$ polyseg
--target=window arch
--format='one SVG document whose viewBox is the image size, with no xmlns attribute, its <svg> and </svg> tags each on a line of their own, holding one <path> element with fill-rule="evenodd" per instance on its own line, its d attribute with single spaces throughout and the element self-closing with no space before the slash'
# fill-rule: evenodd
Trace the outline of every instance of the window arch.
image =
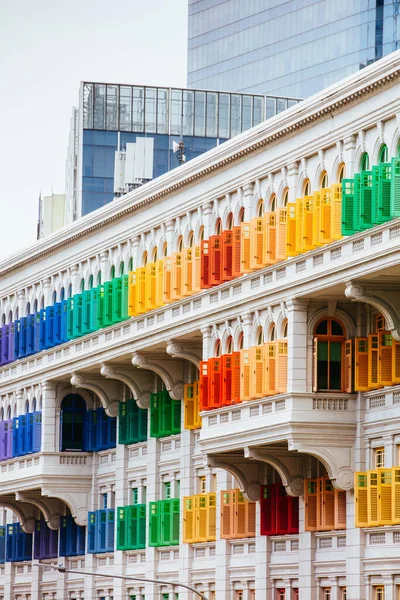
<svg viewBox="0 0 400 600">
<path fill-rule="evenodd" d="M 65 289 L 66 288 L 62 287 L 60 293 L 60 301 L 64 301 L 65 297 Z"/>
<path fill-rule="evenodd" d="M 257 329 L 257 333 L 256 337 L 257 341 L 257 345 L 260 345 L 264 343 L 264 332 L 262 327 L 260 325 Z"/>
<path fill-rule="evenodd" d="M 345 176 L 345 163 L 341 163 L 339 166 L 338 171 L 338 176 L 337 178 L 339 183 L 341 183 Z"/>
<path fill-rule="evenodd" d="M 6 323 L 6 317 L 4 313 L 2 316 L 2 325 L 5 325 Z"/>
<path fill-rule="evenodd" d="M 369 169 L 369 156 L 367 152 L 364 152 L 361 157 L 360 160 L 360 171 L 365 171 Z"/>
<path fill-rule="evenodd" d="M 97 285 L 101 285 L 102 279 L 101 271 L 99 271 L 97 278 Z"/>
<path fill-rule="evenodd" d="M 110 271 L 110 279 L 114 279 L 115 277 L 115 267 L 116 266 L 112 265 Z"/>
<path fill-rule="evenodd" d="M 146 251 L 143 252 L 142 261 L 142 265 L 145 266 L 147 264 L 148 260 L 148 252 Z"/>
<path fill-rule="evenodd" d="M 54 305 L 56 303 L 57 299 L 57 295 L 56 291 L 54 291 L 52 297 L 52 304 Z"/>
<path fill-rule="evenodd" d="M 156 262 L 158 258 L 158 249 L 156 246 L 153 250 L 153 254 L 152 259 L 153 262 Z"/>
<path fill-rule="evenodd" d="M 382 144 L 379 151 L 378 159 L 378 163 L 380 164 L 388 162 L 388 148 L 386 144 Z"/>
<path fill-rule="evenodd" d="M 44 296 L 42 296 L 41 301 L 41 309 L 44 309 Z"/>
<path fill-rule="evenodd" d="M 61 406 L 61 428 L 60 451 L 77 450 L 84 450 L 85 444 L 84 427 L 86 408 L 86 404 L 83 398 L 77 394 L 68 394 L 63 400 Z"/>
<path fill-rule="evenodd" d="M 13 315 L 12 311 L 9 311 L 8 320 L 9 323 L 12 323 L 13 319 Z"/>
<path fill-rule="evenodd" d="M 124 261 L 121 261 L 120 266 L 120 276 L 124 275 L 124 271 L 125 267 L 124 265 Z"/>
<path fill-rule="evenodd" d="M 270 203 L 270 212 L 275 212 L 276 210 L 277 205 L 277 201 L 276 194 L 272 194 L 270 200 L 269 205 Z"/>
<path fill-rule="evenodd" d="M 68 298 L 71 298 L 72 296 L 72 284 L 69 284 L 68 291 Z"/>
<path fill-rule="evenodd" d="M 178 252 L 181 252 L 183 249 L 183 236 L 181 235 L 178 237 L 178 241 L 177 246 Z"/>
<path fill-rule="evenodd" d="M 282 324 L 282 334 L 283 338 L 287 338 L 288 334 L 288 319 L 285 319 Z"/>
<path fill-rule="evenodd" d="M 303 195 L 305 196 L 309 196 L 311 193 L 311 186 L 310 181 L 307 177 L 304 181 L 303 186 Z"/>
<path fill-rule="evenodd" d="M 238 339 L 238 350 L 239 350 L 243 349 L 244 345 L 244 336 L 243 332 L 241 332 Z"/>
<path fill-rule="evenodd" d="M 33 310 L 33 312 L 36 313 L 38 309 L 38 302 L 36 298 L 34 301 Z"/>
<path fill-rule="evenodd" d="M 163 247 L 163 257 L 167 257 L 168 249 L 168 247 L 167 242 L 164 242 Z"/>
<path fill-rule="evenodd" d="M 18 320 L 19 318 L 19 309 L 17 306 L 15 313 L 15 320 Z"/>
<path fill-rule="evenodd" d="M 221 355 L 221 342 L 218 338 L 215 343 L 215 349 L 214 351 L 215 357 L 220 357 Z"/>
<path fill-rule="evenodd" d="M 93 289 L 94 280 L 93 275 L 90 275 L 89 279 L 89 283 L 88 286 L 89 290 Z"/>
<path fill-rule="evenodd" d="M 244 221 L 245 210 L 244 207 L 241 207 L 239 213 L 239 223 L 245 222 Z"/>
<path fill-rule="evenodd" d="M 283 206 L 286 207 L 288 203 L 289 193 L 289 189 L 287 188 L 285 188 L 283 194 Z"/>
<path fill-rule="evenodd" d="M 25 414 L 28 414 L 29 412 L 29 402 L 30 401 L 26 400 L 25 405 Z"/>
<path fill-rule="evenodd" d="M 204 240 L 204 227 L 203 224 L 200 228 L 199 233 L 199 237 L 200 241 Z"/>
<path fill-rule="evenodd" d="M 32 403 L 32 412 L 36 412 L 36 399 L 34 396 Z"/>
<path fill-rule="evenodd" d="M 192 230 L 191 230 L 188 235 L 188 246 L 189 248 L 193 247 L 194 243 L 194 235 Z"/>
<path fill-rule="evenodd" d="M 227 338 L 227 342 L 226 346 L 227 350 L 227 354 L 231 354 L 233 351 L 233 340 L 232 336 L 230 336 Z"/>
<path fill-rule="evenodd" d="M 259 200 L 257 208 L 257 215 L 258 217 L 262 217 L 264 212 L 264 202 L 261 198 L 261 200 Z"/>
<path fill-rule="evenodd" d="M 314 332 L 313 359 L 313 391 L 343 391 L 344 387 L 343 359 L 345 336 L 345 331 L 343 326 L 340 321 L 331 317 L 327 317 L 319 321 L 316 326 Z"/>
<path fill-rule="evenodd" d="M 133 269 L 133 258 L 131 257 L 130 256 L 128 268 L 128 269 L 130 273 Z"/>
<path fill-rule="evenodd" d="M 216 222 L 215 231 L 216 231 L 216 235 L 220 235 L 222 230 L 222 225 L 221 218 L 218 218 Z"/>
<path fill-rule="evenodd" d="M 28 302 L 26 306 L 26 314 L 27 316 L 30 315 L 30 302 Z"/>
<path fill-rule="evenodd" d="M 83 277 L 81 280 L 81 284 L 80 287 L 82 293 L 85 289 L 85 281 Z"/>
<path fill-rule="evenodd" d="M 227 220 L 227 228 L 228 230 L 232 230 L 233 228 L 234 221 L 233 217 L 233 213 L 231 211 L 228 215 Z"/>
<path fill-rule="evenodd" d="M 321 189 L 324 189 L 328 187 L 328 175 L 325 169 L 321 174 Z"/>
</svg>

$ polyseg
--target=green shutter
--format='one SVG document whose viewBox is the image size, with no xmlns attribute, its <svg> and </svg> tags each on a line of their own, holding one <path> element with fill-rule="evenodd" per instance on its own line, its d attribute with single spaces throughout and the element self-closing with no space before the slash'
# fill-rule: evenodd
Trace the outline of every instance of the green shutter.
<svg viewBox="0 0 400 600">
<path fill-rule="evenodd" d="M 181 500 L 177 499 L 170 500 L 171 506 L 171 516 L 172 520 L 171 529 L 171 537 L 170 544 L 179 544 L 179 538 L 180 516 L 180 501 Z"/>
<path fill-rule="evenodd" d="M 129 519 L 130 523 L 129 538 L 129 549 L 137 549 L 137 533 L 138 529 L 137 512 L 137 505 L 127 507 L 129 508 Z"/>
<path fill-rule="evenodd" d="M 128 430 L 127 406 L 129 401 L 125 402 L 119 402 L 118 429 L 118 440 L 119 444 L 128 444 L 128 433 L 127 428 Z"/>
<path fill-rule="evenodd" d="M 172 529 L 172 511 L 171 500 L 160 500 L 161 524 L 161 532 L 160 539 L 161 545 L 171 545 Z"/>
<path fill-rule="evenodd" d="M 171 435 L 172 431 L 172 400 L 166 390 L 164 390 L 158 393 L 163 405 L 161 431 L 163 436 Z"/>
<path fill-rule="evenodd" d="M 360 190 L 361 216 L 360 229 L 367 229 L 374 225 L 373 218 L 373 214 L 376 213 L 372 204 L 372 171 L 362 171 L 359 176 L 360 178 Z M 355 189 L 356 192 L 356 186 Z"/>
<path fill-rule="evenodd" d="M 138 425 L 139 423 L 138 432 L 138 442 L 142 442 L 147 440 L 148 415 L 148 413 L 147 409 L 140 409 L 138 406 Z"/>
<path fill-rule="evenodd" d="M 117 550 L 125 550 L 129 548 L 128 529 L 128 520 L 129 516 L 128 507 L 119 507 L 117 510 Z"/>
<path fill-rule="evenodd" d="M 179 400 L 172 400 L 172 434 L 176 434 L 181 432 L 181 410 L 182 402 Z"/>
<path fill-rule="evenodd" d="M 97 292 L 96 297 L 97 301 L 96 302 L 96 329 L 100 329 L 105 326 L 104 319 L 104 285 L 101 284 L 96 288 Z"/>
<path fill-rule="evenodd" d="M 138 522 L 137 533 L 137 548 L 142 549 L 146 547 L 146 504 L 137 505 L 137 518 Z"/>
<path fill-rule="evenodd" d="M 354 189 L 354 179 L 343 179 L 342 184 L 342 233 L 344 236 L 351 235 L 355 233 L 354 224 L 354 212 L 355 208 Z"/>
<path fill-rule="evenodd" d="M 67 301 L 67 335 L 68 339 L 74 338 L 73 337 L 73 332 L 74 310 L 74 299 L 70 297 Z"/>
<path fill-rule="evenodd" d="M 160 546 L 160 530 L 159 507 L 159 502 L 150 502 L 149 505 L 149 546 Z"/>
<path fill-rule="evenodd" d="M 121 319 L 124 320 L 129 318 L 128 309 L 128 305 L 129 283 L 129 277 L 127 273 L 126 275 L 122 275 L 121 280 Z"/>
<path fill-rule="evenodd" d="M 122 321 L 122 279 L 119 277 L 112 280 L 112 318 L 114 323 Z"/>
<path fill-rule="evenodd" d="M 400 158 L 394 157 L 391 162 L 392 166 L 392 171 L 391 175 L 392 183 L 391 187 L 390 208 L 390 214 L 391 218 L 400 217 Z"/>
<path fill-rule="evenodd" d="M 380 174 L 380 190 L 378 206 L 378 222 L 382 223 L 386 222 L 391 219 L 390 198 L 391 200 L 392 174 L 392 167 L 391 163 L 384 163 L 379 166 Z"/>
<path fill-rule="evenodd" d="M 113 317 L 113 288 L 112 283 L 113 282 L 109 281 L 104 283 L 104 290 L 103 313 L 104 327 L 110 326 L 114 324 Z"/>
<path fill-rule="evenodd" d="M 74 297 L 73 323 L 73 337 L 79 337 L 82 333 L 82 294 L 75 294 Z"/>
<path fill-rule="evenodd" d="M 161 413 L 163 405 L 162 404 L 157 393 L 153 393 L 155 394 L 151 394 L 150 405 L 150 437 L 161 437 L 162 434 L 161 429 Z"/>
</svg>

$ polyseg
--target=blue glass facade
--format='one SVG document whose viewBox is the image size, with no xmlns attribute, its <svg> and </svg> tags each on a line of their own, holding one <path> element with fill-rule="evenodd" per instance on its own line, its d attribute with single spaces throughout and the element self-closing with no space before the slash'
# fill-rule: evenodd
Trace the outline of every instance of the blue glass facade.
<svg viewBox="0 0 400 600">
<path fill-rule="evenodd" d="M 235 91 L 299 97 L 307 97 L 356 71 L 398 48 L 400 36 L 400 2 L 396 0 L 257 0 L 189 0 L 188 81 L 189 86 L 210 89 L 225 89 Z"/>
</svg>

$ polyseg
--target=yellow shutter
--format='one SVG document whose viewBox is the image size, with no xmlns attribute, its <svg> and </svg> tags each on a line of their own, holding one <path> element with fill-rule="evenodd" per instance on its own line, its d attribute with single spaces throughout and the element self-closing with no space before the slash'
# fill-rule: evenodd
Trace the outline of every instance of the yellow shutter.
<svg viewBox="0 0 400 600">
<path fill-rule="evenodd" d="M 297 255 L 296 246 L 296 203 L 288 203 L 287 206 L 287 234 L 286 243 L 287 253 L 287 257 L 292 257 Z"/>
<path fill-rule="evenodd" d="M 400 524 L 400 468 L 395 466 L 392 470 L 392 524 Z"/>
<path fill-rule="evenodd" d="M 165 260 L 161 259 L 156 262 L 156 297 L 155 299 L 156 307 L 160 307 L 165 304 L 164 299 L 164 261 Z"/>
<path fill-rule="evenodd" d="M 195 508 L 196 501 L 194 496 L 183 497 L 184 514 L 183 512 L 183 543 L 193 543 L 198 540 L 196 540 L 196 507 Z"/>
<path fill-rule="evenodd" d="M 316 479 L 304 479 L 304 492 L 305 514 L 305 531 L 317 531 L 317 505 L 318 487 L 318 483 Z"/>
<path fill-rule="evenodd" d="M 355 472 L 355 527 L 367 527 L 369 524 L 369 505 L 368 482 L 368 472 Z"/>
<path fill-rule="evenodd" d="M 276 260 L 278 261 L 286 259 L 287 255 L 287 208 L 277 208 L 276 215 Z"/>
<path fill-rule="evenodd" d="M 240 352 L 240 395 L 241 401 L 247 400 L 251 400 L 250 379 L 251 368 L 250 363 L 250 353 L 248 349 L 241 349 Z"/>
<path fill-rule="evenodd" d="M 379 525 L 378 496 L 378 475 L 377 471 L 370 471 L 367 473 L 368 479 L 368 526 L 374 526 Z"/>
<path fill-rule="evenodd" d="M 276 343 L 277 356 L 276 359 L 276 380 L 275 378 L 276 386 L 276 393 L 285 393 L 287 390 L 287 372 L 288 350 L 288 344 L 287 340 L 277 340 Z"/>
<path fill-rule="evenodd" d="M 264 238 L 264 245 L 263 249 L 264 263 L 266 265 L 271 265 L 277 262 L 276 254 L 277 252 L 277 226 L 276 213 L 272 212 L 268 212 L 264 214 L 265 231 Z"/>
<path fill-rule="evenodd" d="M 355 338 L 355 391 L 369 391 L 368 378 L 368 338 Z"/>
<path fill-rule="evenodd" d="M 240 250 L 241 254 L 241 273 L 247 273 L 251 272 L 250 261 L 251 251 L 250 247 L 251 243 L 251 238 L 250 223 L 243 222 L 241 225 L 241 246 Z"/>
<path fill-rule="evenodd" d="M 207 494 L 200 494 L 196 497 L 197 501 L 197 519 L 196 538 L 198 542 L 210 541 L 207 539 L 208 527 L 209 514 L 208 507 L 208 501 Z"/>
<path fill-rule="evenodd" d="M 128 303 L 128 314 L 132 317 L 137 315 L 136 289 L 136 271 L 130 271 L 129 274 L 129 280 Z"/>
<path fill-rule="evenodd" d="M 305 251 L 312 250 L 315 246 L 313 232 L 313 225 L 314 203 L 314 196 L 305 196 L 304 199 L 304 237 L 303 247 Z"/>
<path fill-rule="evenodd" d="M 197 292 L 201 291 L 201 246 L 196 244 L 193 248 L 193 254 L 192 277 L 192 289 L 193 293 L 197 293 Z"/>
<path fill-rule="evenodd" d="M 332 241 L 338 240 L 342 238 L 342 184 L 333 184 L 331 187 L 331 232 L 330 236 Z"/>
<path fill-rule="evenodd" d="M 370 334 L 368 337 L 368 387 L 371 389 L 375 389 L 379 387 L 379 342 L 378 335 L 374 334 Z"/>
<path fill-rule="evenodd" d="M 200 415 L 200 388 L 199 381 L 195 381 L 194 384 L 194 388 L 195 410 L 195 422 L 196 428 L 201 428 L 202 424 L 202 419 Z"/>
<path fill-rule="evenodd" d="M 194 394 L 194 384 L 184 384 L 184 429 L 196 429 L 196 410 Z"/>
<path fill-rule="evenodd" d="M 216 494 L 214 493 L 207 494 L 208 508 L 209 515 L 208 519 L 208 523 L 207 540 L 210 541 L 216 541 Z"/>
<path fill-rule="evenodd" d="M 392 339 L 392 374 L 393 384 L 400 384 L 400 343 Z"/>
<path fill-rule="evenodd" d="M 163 273 L 164 277 L 163 286 L 163 298 L 165 304 L 171 301 L 171 290 L 172 284 L 171 280 L 172 276 L 172 262 L 171 257 L 164 257 L 164 266 Z"/>
<path fill-rule="evenodd" d="M 276 361 L 276 342 L 275 341 L 271 342 L 267 342 L 265 345 L 266 351 L 265 350 L 266 370 L 266 377 L 268 386 L 267 391 L 267 395 L 272 395 L 276 393 L 276 372 L 277 368 Z"/>
<path fill-rule="evenodd" d="M 145 285 L 146 289 L 145 296 L 145 310 L 151 310 L 156 308 L 156 263 L 148 263 L 146 266 L 146 272 Z"/>
<path fill-rule="evenodd" d="M 304 198 L 298 198 L 296 201 L 296 246 L 296 253 L 304 252 L 305 229 L 304 214 Z"/>
<path fill-rule="evenodd" d="M 313 225 L 313 231 L 314 241 L 316 246 L 320 246 L 324 243 L 322 239 L 322 190 L 315 192 L 314 197 Z"/>
<path fill-rule="evenodd" d="M 264 226 L 263 218 L 253 218 L 250 222 L 250 269 L 258 269 L 264 267 L 263 256 Z"/>
<path fill-rule="evenodd" d="M 378 331 L 379 347 L 379 361 L 378 372 L 379 384 L 382 386 L 391 386 L 393 381 L 392 372 L 392 335 L 387 331 Z"/>
<path fill-rule="evenodd" d="M 351 393 L 353 390 L 353 340 L 346 340 L 344 344 L 344 391 L 347 393 Z"/>
<path fill-rule="evenodd" d="M 192 260 L 193 254 L 193 250 L 191 247 L 183 250 L 182 255 L 183 282 L 182 291 L 182 296 L 190 296 L 193 292 L 193 264 Z"/>
<path fill-rule="evenodd" d="M 136 288 L 137 292 L 136 296 L 137 300 L 137 314 L 143 314 L 146 310 L 146 267 L 141 267 L 136 270 L 137 279 L 136 280 Z"/>
<path fill-rule="evenodd" d="M 392 469 L 378 469 L 378 519 L 380 525 L 388 525 L 392 523 Z"/>
<path fill-rule="evenodd" d="M 182 252 L 174 252 L 171 257 L 172 270 L 171 279 L 171 300 L 178 300 L 182 298 Z"/>
<path fill-rule="evenodd" d="M 258 398 L 262 398 L 264 394 L 265 365 L 264 356 L 264 346 L 254 346 L 249 349 L 250 367 L 250 395 L 252 399 Z"/>
</svg>

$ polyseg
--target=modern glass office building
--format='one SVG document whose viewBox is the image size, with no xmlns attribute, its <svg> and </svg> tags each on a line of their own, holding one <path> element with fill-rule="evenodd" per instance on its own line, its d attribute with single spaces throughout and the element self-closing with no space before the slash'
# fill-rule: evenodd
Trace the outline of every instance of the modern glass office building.
<svg viewBox="0 0 400 600">
<path fill-rule="evenodd" d="M 309 96 L 397 49 L 400 41 L 400 0 L 189 0 L 188 81 L 189 87 L 302 97 Z"/>
<path fill-rule="evenodd" d="M 72 121 L 67 163 L 67 183 L 66 187 L 69 222 L 87 214 L 111 201 L 118 193 L 115 186 L 116 172 L 118 177 L 121 162 L 116 154 L 120 153 L 125 162 L 129 159 L 131 148 L 136 145 L 136 164 L 138 161 L 138 152 L 151 152 L 152 156 L 145 159 L 150 171 L 142 181 L 155 178 L 178 166 L 179 162 L 172 143 L 179 142 L 182 136 L 186 160 L 190 160 L 230 138 L 297 103 L 299 99 L 210 91 L 84 82 L 81 85 L 79 109 L 75 109 Z M 139 138 L 151 139 L 150 147 L 143 142 L 136 143 Z"/>
</svg>

